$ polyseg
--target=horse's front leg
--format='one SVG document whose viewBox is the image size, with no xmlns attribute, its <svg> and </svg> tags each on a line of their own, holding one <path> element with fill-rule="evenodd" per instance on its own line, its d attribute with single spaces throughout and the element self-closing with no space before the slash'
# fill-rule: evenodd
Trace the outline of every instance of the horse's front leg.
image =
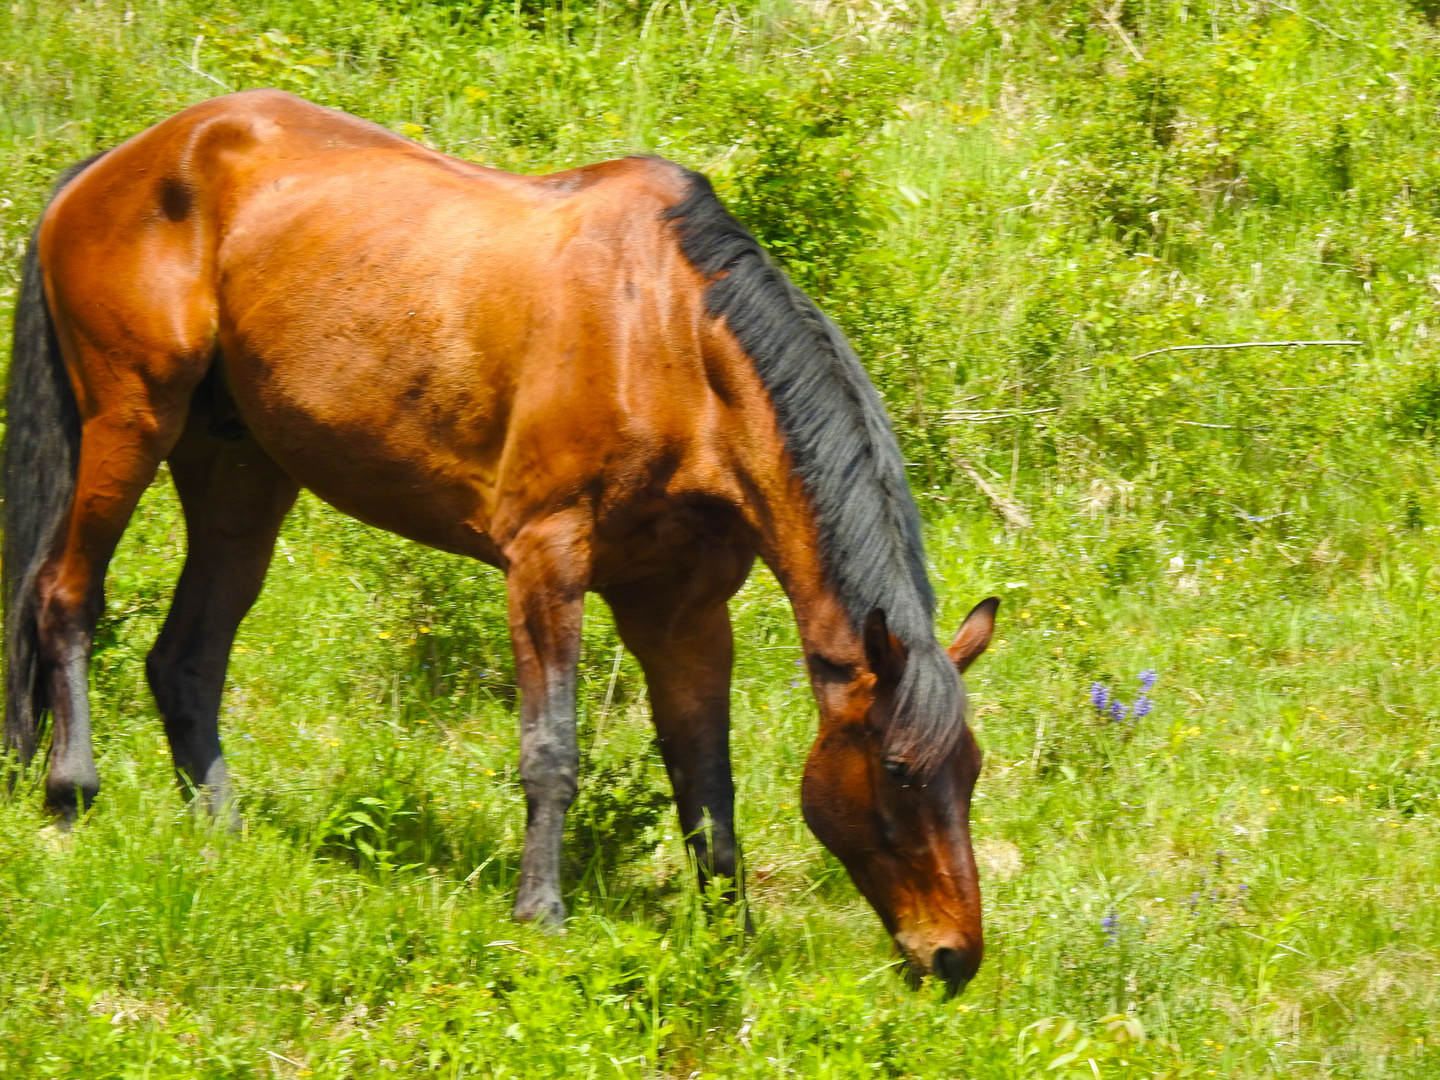
<svg viewBox="0 0 1440 1080">
<path fill-rule="evenodd" d="M 585 587 L 589 567 L 588 532 L 580 522 L 562 514 L 527 526 L 506 548 L 509 621 L 521 699 L 520 773 L 527 801 L 526 831 L 514 917 L 523 921 L 537 920 L 557 927 L 563 922 L 566 910 L 561 895 L 561 853 L 565 816 L 577 791 L 576 680 Z"/>
<path fill-rule="evenodd" d="M 734 823 L 734 789 L 731 766 L 729 697 L 734 643 L 726 601 L 742 586 L 754 558 L 746 547 L 698 543 L 678 557 L 670 570 L 640 581 L 604 590 L 622 640 L 638 659 L 645 673 L 659 744 L 671 782 L 682 829 L 695 858 L 702 889 L 715 876 L 727 881 L 726 895 L 733 899 L 739 894 L 739 852 Z"/>
</svg>

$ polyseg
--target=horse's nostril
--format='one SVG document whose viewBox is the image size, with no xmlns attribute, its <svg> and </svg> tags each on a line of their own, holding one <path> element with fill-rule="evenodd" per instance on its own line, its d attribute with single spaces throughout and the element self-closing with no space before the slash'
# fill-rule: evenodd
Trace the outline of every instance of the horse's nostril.
<svg viewBox="0 0 1440 1080">
<path fill-rule="evenodd" d="M 947 988 L 947 996 L 953 997 L 962 991 L 971 977 L 971 973 L 967 972 L 963 956 L 959 951 L 945 946 L 936 950 L 932 960 L 932 972 L 943 981 Z"/>
</svg>

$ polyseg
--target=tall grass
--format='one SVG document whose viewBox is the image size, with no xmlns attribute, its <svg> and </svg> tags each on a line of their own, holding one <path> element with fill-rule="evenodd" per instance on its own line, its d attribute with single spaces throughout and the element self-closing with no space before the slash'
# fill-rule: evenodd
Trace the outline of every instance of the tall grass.
<svg viewBox="0 0 1440 1080">
<path fill-rule="evenodd" d="M 1439 917 L 1434 432 L 1439 412 L 1434 89 L 1440 45 L 1424 11 L 1365 0 L 1315 5 L 751 4 L 205 3 L 23 0 L 0 16 L 0 212 L 8 301 L 20 246 L 59 167 L 223 88 L 274 84 L 371 118 L 442 149 L 512 169 L 545 170 L 628 152 L 659 152 L 709 171 L 726 198 L 853 335 L 890 405 L 923 507 L 946 629 L 987 593 L 1003 596 L 1000 639 L 969 676 L 987 764 L 974 811 L 990 948 L 980 976 L 957 1005 L 900 985 L 876 918 L 799 820 L 796 778 L 815 726 L 790 616 L 773 578 L 758 572 L 733 605 L 740 649 L 734 701 L 740 822 L 757 935 L 736 935 L 695 895 L 644 710 L 642 682 L 598 602 L 587 611 L 581 701 L 585 777 L 567 848 L 572 922 L 555 938 L 508 921 L 521 833 L 512 675 L 497 573 L 369 531 L 306 498 L 287 523 L 266 594 L 240 633 L 222 720 L 246 826 L 236 837 L 195 822 L 174 794 L 167 747 L 141 672 L 183 555 L 183 525 L 168 485 L 150 491 L 114 564 L 92 677 L 103 792 L 93 814 L 68 838 L 47 830 L 31 788 L 0 809 L 0 1076 L 68 1076 L 1054 1076 L 1428 1077 L 1435 1074 Z M 1159 671 L 1151 713 L 1114 721 L 1089 704 L 1096 682 L 1133 704 L 1141 670 Z M 1175 345 L 1282 339 L 1355 339 L 1357 347 L 1145 353 Z"/>
</svg>

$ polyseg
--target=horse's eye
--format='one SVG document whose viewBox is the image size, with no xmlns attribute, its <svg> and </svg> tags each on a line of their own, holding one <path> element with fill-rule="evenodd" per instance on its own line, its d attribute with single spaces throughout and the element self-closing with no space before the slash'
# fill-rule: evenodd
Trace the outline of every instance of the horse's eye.
<svg viewBox="0 0 1440 1080">
<path fill-rule="evenodd" d="M 902 785 L 908 783 L 910 779 L 910 768 L 909 763 L 901 759 L 887 759 L 882 763 L 885 770 L 890 777 Z"/>
</svg>

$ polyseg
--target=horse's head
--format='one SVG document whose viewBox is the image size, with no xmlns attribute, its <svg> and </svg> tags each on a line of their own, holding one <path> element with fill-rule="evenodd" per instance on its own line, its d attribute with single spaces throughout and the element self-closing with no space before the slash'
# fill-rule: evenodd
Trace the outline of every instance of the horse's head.
<svg viewBox="0 0 1440 1080">
<path fill-rule="evenodd" d="M 869 668 L 828 699 L 834 706 L 808 758 L 802 789 L 803 813 L 812 831 L 844 864 L 857 886 L 874 907 L 906 959 L 913 979 L 929 972 L 944 981 L 952 994 L 959 992 L 977 971 L 984 951 L 980 897 L 969 829 L 969 807 L 983 756 L 964 719 L 964 693 L 946 698 L 956 715 L 934 718 L 937 728 L 950 727 L 945 754 L 921 762 L 895 753 L 895 740 L 888 737 L 909 655 L 886 627 L 884 614 L 876 611 L 865 626 L 865 649 Z M 998 599 L 990 598 L 972 609 L 946 653 L 961 673 L 985 650 L 992 636 Z"/>
</svg>

